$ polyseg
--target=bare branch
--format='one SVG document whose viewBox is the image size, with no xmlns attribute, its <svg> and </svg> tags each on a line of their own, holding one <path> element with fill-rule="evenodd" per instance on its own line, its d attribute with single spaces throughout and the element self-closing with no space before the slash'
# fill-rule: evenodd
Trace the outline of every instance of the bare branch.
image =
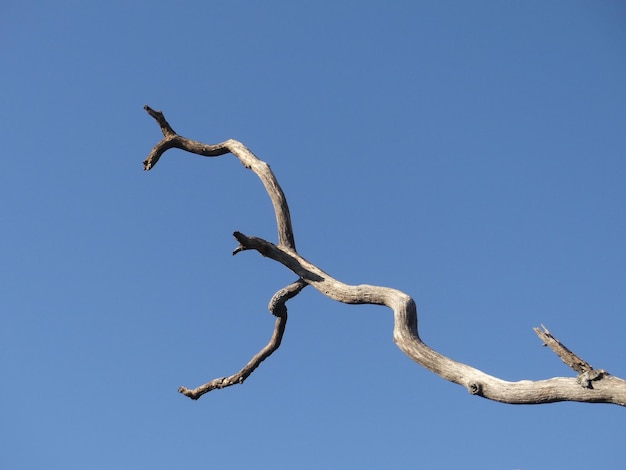
<svg viewBox="0 0 626 470">
<path fill-rule="evenodd" d="M 567 365 L 577 372 L 581 373 L 593 370 L 593 367 L 575 354 L 566 347 L 551 334 L 543 324 L 541 326 L 543 330 L 537 328 L 533 328 L 536 333 L 546 346 L 550 347 L 562 360 Z"/>
<path fill-rule="evenodd" d="M 164 116 L 162 112 L 154 110 L 145 104 L 144 108 L 157 122 L 161 128 L 163 134 L 165 138 L 172 137 L 176 135 L 176 133 L 167 121 Z"/>
<path fill-rule="evenodd" d="M 147 105 L 143 108 L 157 121 L 164 135 L 164 139 L 159 142 L 144 161 L 144 168 L 147 172 L 154 167 L 164 152 L 172 148 L 177 148 L 192 153 L 208 157 L 214 157 L 231 153 L 240 160 L 244 167 L 253 171 L 261 180 L 273 204 L 277 223 L 279 244 L 295 251 L 295 243 L 290 214 L 286 198 L 278 182 L 269 165 L 262 161 L 240 142 L 231 139 L 215 145 L 209 145 L 182 137 L 175 133 L 165 118 L 162 112 L 154 110 Z"/>
<path fill-rule="evenodd" d="M 299 280 L 281 289 L 271 299 L 268 307 L 271 313 L 277 317 L 275 323 L 273 334 L 268 344 L 258 353 L 238 372 L 228 377 L 223 377 L 217 378 L 209 382 L 194 389 L 189 389 L 183 386 L 178 389 L 179 392 L 195 400 L 212 390 L 224 388 L 234 385 L 243 383 L 248 377 L 259 365 L 279 348 L 283 337 L 288 317 L 286 303 L 290 299 L 296 296 L 307 284 L 303 280 Z"/>
<path fill-rule="evenodd" d="M 419 337 L 417 311 L 414 300 L 406 294 L 396 289 L 370 285 L 348 285 L 335 279 L 296 253 L 288 206 L 283 192 L 270 168 L 241 143 L 233 140 L 214 145 L 208 145 L 187 139 L 176 134 L 161 113 L 146 106 L 146 110 L 159 124 L 165 138 L 156 145 L 143 164 L 148 171 L 169 148 L 177 148 L 204 156 L 215 156 L 232 153 L 248 168 L 253 170 L 262 181 L 274 206 L 279 236 L 279 245 L 235 231 L 234 235 L 239 243 L 233 254 L 253 249 L 264 256 L 280 263 L 297 275 L 301 279 L 275 294 L 269 308 L 277 317 L 274 333 L 269 344 L 254 357 L 240 372 L 229 377 L 218 378 L 192 391 L 181 386 L 180 392 L 194 399 L 209 391 L 243 382 L 262 361 L 279 347 L 288 314 L 284 302 L 298 293 L 307 283 L 327 297 L 343 303 L 384 305 L 390 308 L 394 315 L 393 338 L 398 347 L 413 360 L 446 380 L 462 385 L 472 394 L 496 401 L 513 404 L 535 404 L 566 401 L 611 403 L 626 406 L 626 381 L 610 375 L 602 369 L 594 369 L 564 346 L 546 330 L 534 329 L 542 340 L 548 345 L 571 367 L 580 373 L 577 379 L 560 377 L 536 381 L 524 380 L 516 382 L 508 382 L 487 374 L 475 368 L 444 356 L 423 343 Z"/>
<path fill-rule="evenodd" d="M 446 380 L 466 387 L 471 394 L 497 401 L 512 404 L 536 404 L 562 401 L 595 402 L 611 403 L 626 406 L 626 381 L 610 375 L 604 371 L 589 380 L 595 380 L 593 388 L 589 388 L 577 378 L 555 378 L 536 381 L 524 380 L 516 382 L 510 382 L 499 379 L 470 366 L 453 360 L 440 354 L 421 341 L 418 332 L 417 310 L 413 299 L 401 291 L 385 287 L 366 285 L 347 285 L 335 279 L 294 252 L 286 250 L 258 237 L 250 237 L 235 231 L 235 237 L 244 248 L 255 250 L 264 256 L 279 262 L 299 276 L 316 289 L 331 299 L 350 304 L 374 304 L 388 306 L 394 313 L 394 341 L 403 352 L 413 360 Z"/>
<path fill-rule="evenodd" d="M 535 332 L 544 343 L 544 346 L 550 347 L 562 360 L 567 365 L 579 373 L 577 380 L 581 385 L 587 388 L 593 388 L 592 382 L 599 380 L 610 375 L 605 369 L 594 369 L 591 365 L 575 354 L 565 346 L 551 334 L 545 326 L 541 325 L 542 329 L 534 328 Z"/>
</svg>

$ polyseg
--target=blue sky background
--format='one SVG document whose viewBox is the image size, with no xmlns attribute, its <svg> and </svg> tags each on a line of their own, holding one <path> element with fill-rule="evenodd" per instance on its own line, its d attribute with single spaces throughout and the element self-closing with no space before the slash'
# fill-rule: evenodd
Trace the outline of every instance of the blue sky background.
<svg viewBox="0 0 626 470">
<path fill-rule="evenodd" d="M 392 313 L 381 307 L 340 305 L 308 288 L 290 303 L 290 319 L 282 347 L 241 386 L 213 392 L 194 402 L 177 393 L 178 385 L 194 386 L 236 371 L 269 340 L 274 321 L 265 306 L 275 291 L 295 278 L 286 269 L 251 252 L 232 257 L 234 230 L 276 240 L 272 208 L 257 178 L 230 156 L 210 160 L 172 150 L 147 174 L 140 164 L 162 134 L 141 106 L 160 108 L 180 134 L 210 143 L 238 138 L 271 165 L 288 195 L 299 253 L 344 282 L 380 284 L 402 289 L 417 300 L 422 338 L 440 352 L 509 381 L 574 375 L 535 335 L 531 327 L 545 324 L 558 338 L 593 365 L 625 378 L 626 294 L 626 3 L 621 1 L 481 2 L 310 2 L 39 2 L 4 1 L 0 9 L 2 139 L 0 281 L 0 467 L 10 469 L 119 469 L 216 467 L 243 468 L 624 469 L 624 409 L 616 406 L 567 403 L 538 406 L 502 405 L 472 396 L 408 360 L 392 342 Z"/>
</svg>

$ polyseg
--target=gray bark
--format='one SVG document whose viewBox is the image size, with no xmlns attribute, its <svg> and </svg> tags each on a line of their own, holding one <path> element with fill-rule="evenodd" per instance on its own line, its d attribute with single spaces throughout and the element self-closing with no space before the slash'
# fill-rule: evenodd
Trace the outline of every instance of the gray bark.
<svg viewBox="0 0 626 470">
<path fill-rule="evenodd" d="M 234 232 L 239 245 L 232 254 L 252 250 L 281 264 L 298 276 L 298 280 L 277 292 L 270 302 L 269 309 L 277 318 L 272 337 L 268 345 L 250 360 L 242 370 L 231 376 L 218 378 L 194 389 L 180 387 L 179 391 L 194 400 L 210 391 L 241 383 L 268 357 L 278 348 L 285 330 L 287 315 L 286 302 L 309 285 L 331 299 L 348 304 L 374 304 L 388 306 L 394 314 L 393 339 L 399 348 L 414 361 L 446 380 L 462 385 L 470 394 L 505 403 L 516 404 L 536 404 L 566 401 L 597 403 L 609 403 L 626 406 L 626 381 L 610 374 L 602 369 L 595 369 L 564 346 L 544 327 L 535 331 L 542 341 L 548 346 L 567 364 L 580 374 L 575 378 L 558 377 L 535 381 L 526 380 L 509 382 L 487 374 L 471 366 L 452 360 L 429 347 L 419 338 L 417 309 L 414 300 L 408 295 L 396 289 L 370 285 L 348 285 L 334 278 L 296 252 L 295 242 L 287 200 L 269 165 L 257 158 L 247 147 L 235 140 L 209 145 L 182 137 L 175 132 L 160 112 L 145 106 L 146 111 L 155 119 L 161 128 L 164 138 L 157 144 L 144 162 L 144 170 L 150 170 L 168 149 L 177 148 L 206 157 L 216 157 L 230 153 L 239 159 L 244 166 L 254 172 L 261 180 L 273 204 L 277 223 L 278 237 L 277 245 L 263 239 Z"/>
</svg>

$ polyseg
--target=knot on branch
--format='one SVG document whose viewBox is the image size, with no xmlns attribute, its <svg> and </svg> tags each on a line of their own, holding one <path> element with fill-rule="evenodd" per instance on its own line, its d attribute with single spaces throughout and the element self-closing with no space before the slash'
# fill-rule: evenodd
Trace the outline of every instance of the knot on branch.
<svg viewBox="0 0 626 470">
<path fill-rule="evenodd" d="M 470 382 L 467 387 L 468 388 L 468 392 L 472 395 L 482 395 L 482 384 L 478 382 Z"/>
<path fill-rule="evenodd" d="M 586 371 L 578 375 L 576 380 L 583 388 L 593 389 L 592 381 L 598 381 L 605 377 L 609 375 L 607 371 L 603 369 L 591 369 L 593 370 Z"/>
</svg>

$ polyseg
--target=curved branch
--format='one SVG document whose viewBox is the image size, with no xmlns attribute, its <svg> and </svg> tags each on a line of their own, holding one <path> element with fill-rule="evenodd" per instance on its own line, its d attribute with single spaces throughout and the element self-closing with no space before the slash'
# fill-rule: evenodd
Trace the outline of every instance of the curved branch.
<svg viewBox="0 0 626 470">
<path fill-rule="evenodd" d="M 516 382 L 508 382 L 489 375 L 473 367 L 453 360 L 440 354 L 421 341 L 418 332 L 418 322 L 416 305 L 411 297 L 397 289 L 368 285 L 348 285 L 335 279 L 294 252 L 282 248 L 260 238 L 247 236 L 236 231 L 234 235 L 244 249 L 251 249 L 282 264 L 299 276 L 324 295 L 340 302 L 352 304 L 371 304 L 384 305 L 392 309 L 394 316 L 393 340 L 403 352 L 413 360 L 446 380 L 466 387 L 471 394 L 508 404 L 536 404 L 562 401 L 595 402 L 611 403 L 626 406 L 626 380 L 611 376 L 602 369 L 600 376 L 590 380 L 597 380 L 592 387 L 585 386 L 576 378 L 555 378 L 536 381 L 524 380 Z"/>
<path fill-rule="evenodd" d="M 411 297 L 396 289 L 370 285 L 350 285 L 340 282 L 300 256 L 296 251 L 286 199 L 269 166 L 260 160 L 241 143 L 231 140 L 215 145 L 208 145 L 186 139 L 176 134 L 161 113 L 146 106 L 145 109 L 158 121 L 165 138 L 156 146 L 143 164 L 148 171 L 166 150 L 173 147 L 206 156 L 214 156 L 232 153 L 260 177 L 274 205 L 279 234 L 279 244 L 275 245 L 263 239 L 247 236 L 239 232 L 233 233 L 239 244 L 234 252 L 253 250 L 282 264 L 301 278 L 293 285 L 293 295 L 297 294 L 305 285 L 309 284 L 326 296 L 340 302 L 352 304 L 374 304 L 388 306 L 394 313 L 393 340 L 403 352 L 413 360 L 446 380 L 462 385 L 472 394 L 500 402 L 514 404 L 536 404 L 566 401 L 611 403 L 626 406 L 626 380 L 612 376 L 602 369 L 595 370 L 584 361 L 576 356 L 550 335 L 550 345 L 562 357 L 577 365 L 580 374 L 578 378 L 566 378 L 560 377 L 536 381 L 524 380 L 516 382 L 508 382 L 487 374 L 473 367 L 453 360 L 437 352 L 421 341 L 418 332 L 417 306 Z M 227 378 L 219 378 L 193 391 L 181 387 L 181 392 L 193 398 L 197 398 L 208 391 L 242 382 L 269 354 L 264 354 L 268 348 L 273 352 L 280 343 L 286 320 L 286 307 L 283 319 L 279 314 L 272 341 L 239 373 Z"/>
<path fill-rule="evenodd" d="M 266 359 L 279 348 L 283 337 L 287 321 L 287 311 L 286 302 L 297 295 L 307 284 L 303 280 L 299 280 L 281 289 L 271 299 L 268 307 L 271 313 L 277 317 L 272 336 L 268 344 L 258 353 L 238 372 L 228 377 L 223 377 L 217 378 L 209 382 L 194 389 L 189 389 L 183 386 L 179 387 L 178 391 L 188 397 L 195 400 L 212 390 L 225 388 L 237 384 L 242 384 L 253 371 Z"/>
<path fill-rule="evenodd" d="M 231 139 L 215 145 L 209 145 L 180 136 L 171 127 L 161 111 L 156 111 L 146 105 L 144 109 L 155 119 L 160 126 L 164 137 L 153 149 L 149 155 L 144 161 L 144 170 L 148 171 L 154 167 L 164 153 L 171 148 L 177 148 L 192 153 L 208 157 L 215 157 L 230 153 L 237 157 L 245 167 L 252 170 L 261 180 L 273 204 L 277 223 L 279 244 L 295 251 L 295 243 L 290 213 L 286 198 L 269 165 L 259 159 L 245 146 L 241 142 Z"/>
</svg>

